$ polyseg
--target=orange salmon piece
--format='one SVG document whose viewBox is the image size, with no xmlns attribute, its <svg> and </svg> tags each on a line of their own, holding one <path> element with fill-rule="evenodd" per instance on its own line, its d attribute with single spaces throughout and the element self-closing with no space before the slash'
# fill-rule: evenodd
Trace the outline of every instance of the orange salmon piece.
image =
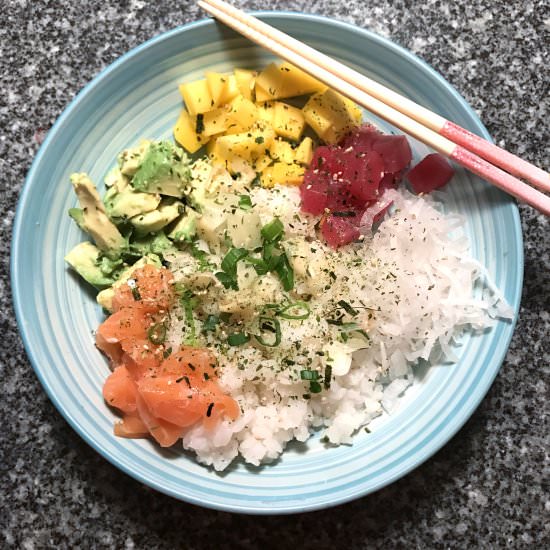
<svg viewBox="0 0 550 550">
<path fill-rule="evenodd" d="M 149 409 L 144 401 L 138 393 L 136 401 L 139 414 L 141 419 L 152 437 L 163 447 L 170 447 L 182 437 L 184 428 L 175 425 L 162 419 L 155 417 Z"/>
<path fill-rule="evenodd" d="M 115 423 L 114 428 L 114 433 L 116 436 L 128 438 L 141 438 L 149 436 L 149 432 L 146 425 L 143 422 L 140 417 L 134 414 L 126 414 L 120 422 Z"/>
<path fill-rule="evenodd" d="M 117 408 L 126 413 L 131 413 L 136 411 L 136 397 L 137 393 L 135 384 L 128 371 L 124 366 L 118 366 L 107 378 L 103 387 L 103 396 L 105 400 L 109 405 Z"/>
</svg>

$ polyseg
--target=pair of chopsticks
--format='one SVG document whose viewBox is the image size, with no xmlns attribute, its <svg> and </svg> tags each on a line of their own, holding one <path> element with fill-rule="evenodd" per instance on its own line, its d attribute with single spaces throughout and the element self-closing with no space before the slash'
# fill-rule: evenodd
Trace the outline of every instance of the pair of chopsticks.
<svg viewBox="0 0 550 550">
<path fill-rule="evenodd" d="M 199 0 L 198 5 L 211 15 L 247 38 L 298 67 L 373 113 L 479 176 L 550 217 L 550 197 L 517 178 L 523 178 L 546 193 L 550 190 L 550 174 L 406 98 L 392 90 L 248 14 L 221 0 Z"/>
</svg>

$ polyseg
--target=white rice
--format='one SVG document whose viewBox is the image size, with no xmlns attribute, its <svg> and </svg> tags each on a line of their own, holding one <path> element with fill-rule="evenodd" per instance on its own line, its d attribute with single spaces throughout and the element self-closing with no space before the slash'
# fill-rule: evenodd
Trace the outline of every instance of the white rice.
<svg viewBox="0 0 550 550">
<path fill-rule="evenodd" d="M 336 251 L 312 239 L 316 219 L 299 213 L 299 196 L 296 188 L 282 187 L 275 192 L 261 189 L 254 191 L 253 200 L 264 224 L 278 214 L 284 224 L 288 242 L 285 246 L 294 263 L 297 293 L 311 294 L 311 315 L 304 321 L 281 321 L 282 340 L 278 348 L 266 348 L 250 343 L 240 347 L 219 348 L 220 384 L 239 404 L 243 414 L 234 422 L 224 421 L 211 433 L 200 424 L 186 431 L 182 446 L 194 452 L 201 463 L 223 470 L 239 455 L 249 464 L 258 465 L 276 460 L 290 440 L 306 441 L 317 428 L 331 444 L 351 444 L 355 433 L 384 412 L 390 412 L 414 380 L 414 364 L 421 359 L 431 363 L 456 361 L 455 342 L 464 330 L 479 330 L 492 325 L 496 318 L 511 318 L 513 313 L 490 281 L 484 268 L 468 255 L 468 242 L 461 229 L 462 220 L 455 215 L 442 214 L 430 197 L 416 197 L 404 191 L 390 193 L 397 211 L 383 222 L 374 236 L 360 245 L 349 245 Z M 345 343 L 338 341 L 339 328 L 326 322 L 342 299 L 360 311 L 353 321 L 368 333 L 370 342 L 358 333 Z M 332 369 L 330 388 L 311 394 L 307 381 L 300 379 L 300 370 L 312 369 L 322 378 L 330 362 Z M 195 261 L 183 253 L 172 259 L 171 267 L 177 278 L 188 282 Z M 220 288 L 202 304 L 205 312 L 216 312 L 231 292 Z M 274 277 L 263 300 L 282 300 L 283 293 Z M 230 299 L 242 299 L 245 307 L 257 298 L 257 290 L 251 287 L 249 295 L 244 288 Z M 173 346 L 180 344 L 185 327 L 175 322 L 169 335 Z"/>
</svg>

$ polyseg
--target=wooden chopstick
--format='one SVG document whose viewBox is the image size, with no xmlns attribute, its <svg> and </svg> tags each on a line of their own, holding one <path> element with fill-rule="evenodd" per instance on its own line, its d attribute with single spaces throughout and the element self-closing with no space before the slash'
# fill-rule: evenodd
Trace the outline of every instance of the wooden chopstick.
<svg viewBox="0 0 550 550">
<path fill-rule="evenodd" d="M 266 48 L 276 55 L 288 61 L 402 130 L 458 163 L 522 201 L 536 208 L 545 214 L 550 216 L 550 198 L 461 145 L 425 125 L 427 118 L 431 118 L 432 127 L 439 120 L 440 127 L 447 127 L 446 133 L 459 135 L 469 143 L 474 142 L 479 147 L 478 140 L 488 145 L 493 145 L 474 135 L 476 140 L 468 139 L 468 132 L 442 118 L 428 110 L 376 83 L 384 102 L 365 91 L 373 81 L 270 26 L 220 0 L 200 0 L 197 4 L 210 14 L 252 41 Z M 529 175 L 534 173 L 543 184 L 550 182 L 550 175 L 522 160 L 494 146 L 495 148 L 520 161 L 530 167 Z M 391 102 L 408 102 L 407 113 L 402 112 L 384 100 L 390 92 L 392 96 Z M 482 148 L 485 153 L 490 149 L 485 145 Z M 538 171 L 546 177 L 540 178 Z M 522 174 L 527 171 L 522 167 Z M 417 112 L 421 113 L 418 120 Z"/>
</svg>

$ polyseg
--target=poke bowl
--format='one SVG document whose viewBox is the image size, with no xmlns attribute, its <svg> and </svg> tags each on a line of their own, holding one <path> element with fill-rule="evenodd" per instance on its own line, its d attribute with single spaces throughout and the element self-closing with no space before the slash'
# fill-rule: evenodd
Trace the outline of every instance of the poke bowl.
<svg viewBox="0 0 550 550">
<path fill-rule="evenodd" d="M 106 317 L 93 292 L 68 268 L 62 258 L 84 238 L 66 212 L 77 204 L 69 183 L 72 172 L 86 172 L 94 182 L 101 182 L 121 151 L 134 147 L 141 138 L 170 139 L 183 104 L 178 85 L 202 78 L 205 70 L 226 74 L 238 66 L 259 71 L 275 59 L 270 54 L 209 19 L 174 29 L 143 44 L 120 58 L 83 89 L 54 125 L 33 162 L 18 205 L 12 247 L 12 286 L 18 322 L 30 360 L 42 385 L 60 412 L 85 441 L 122 471 L 156 490 L 193 504 L 228 511 L 256 514 L 295 513 L 329 507 L 367 495 L 398 479 L 430 457 L 455 434 L 476 409 L 498 372 L 513 332 L 514 320 L 497 321 L 488 329 L 463 333 L 452 349 L 457 361 L 413 367 L 413 382 L 390 413 L 382 413 L 366 430 L 357 430 L 351 443 L 327 445 L 320 430 L 301 442 L 290 442 L 278 458 L 257 467 L 235 459 L 221 473 L 200 463 L 179 445 L 162 449 L 150 440 L 114 437 L 112 427 L 118 416 L 105 404 L 101 388 L 110 372 L 107 360 L 96 347 L 93 333 Z M 460 125 L 490 140 L 488 133 L 466 102 L 441 76 L 414 55 L 369 31 L 327 18 L 303 14 L 261 12 L 258 17 L 377 80 Z M 443 211 L 460 215 L 472 258 L 482 266 L 513 312 L 518 310 L 522 283 L 522 240 L 516 203 L 472 174 L 457 169 L 452 183 L 441 197 Z M 430 152 L 423 144 L 409 139 L 414 164 Z M 365 112 L 365 119 L 387 134 L 396 133 L 392 127 Z"/>
</svg>

